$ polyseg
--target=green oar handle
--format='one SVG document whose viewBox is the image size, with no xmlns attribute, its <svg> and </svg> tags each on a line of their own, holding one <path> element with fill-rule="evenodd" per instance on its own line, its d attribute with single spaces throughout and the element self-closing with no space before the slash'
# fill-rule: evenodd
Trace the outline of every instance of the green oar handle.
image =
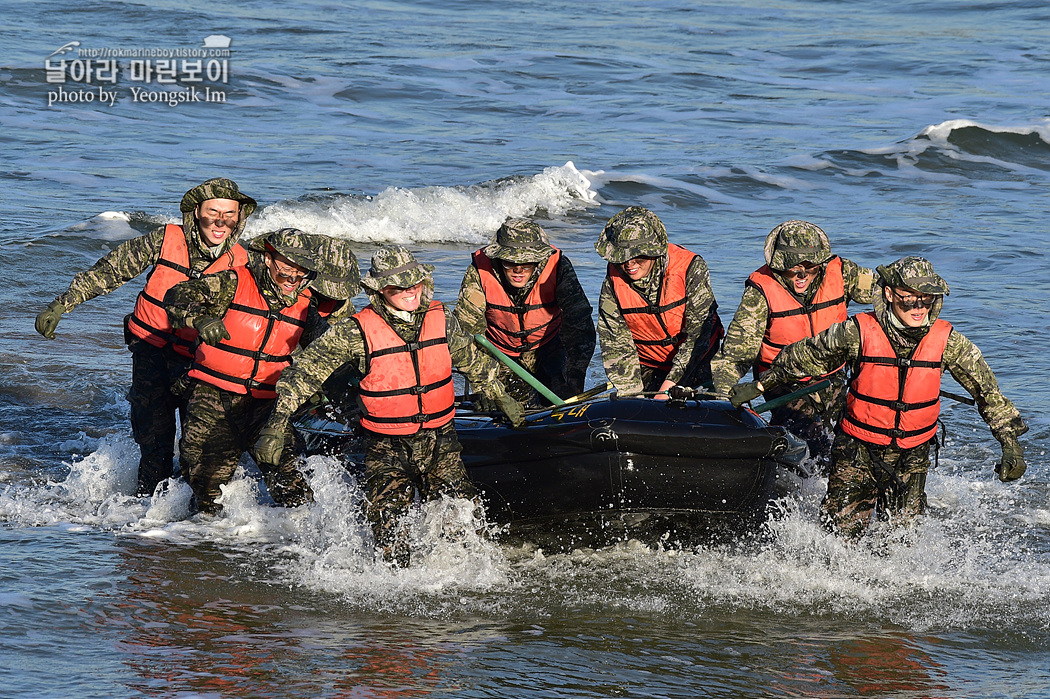
<svg viewBox="0 0 1050 699">
<path fill-rule="evenodd" d="M 756 412 L 764 412 L 775 409 L 803 396 L 822 390 L 831 384 L 831 380 L 825 379 L 810 385 L 806 386 L 796 391 L 767 401 L 756 408 L 752 408 Z"/>
<path fill-rule="evenodd" d="M 551 391 L 515 361 L 493 345 L 481 334 L 477 334 L 473 337 L 480 345 L 486 349 L 497 359 L 554 405 L 561 406 L 565 404 L 563 400 Z"/>
</svg>

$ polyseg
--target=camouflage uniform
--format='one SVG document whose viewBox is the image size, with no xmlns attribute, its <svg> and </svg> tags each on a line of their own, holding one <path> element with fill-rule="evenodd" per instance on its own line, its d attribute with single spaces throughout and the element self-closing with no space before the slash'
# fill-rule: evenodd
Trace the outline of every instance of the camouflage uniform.
<svg viewBox="0 0 1050 699">
<path fill-rule="evenodd" d="M 367 515 L 372 524 L 376 545 L 386 560 L 406 565 L 409 558 L 407 538 L 398 523 L 411 506 L 413 493 L 417 488 L 424 501 L 449 496 L 475 498 L 476 492 L 465 472 L 453 423 L 440 428 L 422 428 L 414 434 L 398 436 L 367 432 L 365 466 L 366 479 Z M 349 364 L 363 376 L 368 372 L 365 337 L 356 319 L 347 318 L 333 324 L 326 333 L 295 358 L 293 365 L 284 371 L 277 385 L 278 396 L 268 426 L 279 432 L 284 431 L 292 415 L 339 367 Z M 372 270 L 362 279 L 374 310 L 407 342 L 418 339 L 425 313 L 433 297 L 432 265 L 419 264 L 406 248 L 394 246 L 380 249 L 372 258 Z M 499 399 L 506 392 L 498 379 L 497 362 L 476 347 L 471 336 L 463 332 L 454 314 L 446 305 L 444 309 L 448 347 L 453 365 L 463 371 L 469 380 L 493 399 Z M 422 281 L 424 286 L 418 310 L 410 313 L 389 308 L 379 291 L 386 286 L 408 288 Z"/>
<path fill-rule="evenodd" d="M 924 511 L 926 501 L 924 489 L 929 463 L 930 442 L 910 449 L 876 446 L 843 433 L 840 426 L 832 451 L 832 461 L 827 493 L 822 508 L 829 526 L 850 538 L 859 536 L 868 525 L 874 512 L 900 514 L 905 520 Z M 909 357 L 941 310 L 948 287 L 924 258 L 908 257 L 878 269 L 882 278 L 874 302 L 874 313 L 899 357 Z M 942 359 L 942 367 L 975 398 L 978 410 L 997 440 L 1004 445 L 1004 459 L 1009 444 L 1028 429 L 1014 405 L 1001 393 L 994 375 L 978 348 L 954 328 L 949 335 Z M 801 377 L 824 373 L 846 361 L 854 377 L 858 373 L 861 337 L 856 318 L 852 318 L 813 337 L 790 345 L 779 354 L 760 381 L 767 388 L 787 384 Z M 923 293 L 938 294 L 924 327 L 908 328 L 897 320 L 881 291 L 885 286 L 916 288 Z"/>
<path fill-rule="evenodd" d="M 749 371 L 755 371 L 755 365 L 769 322 L 769 307 L 762 290 L 751 284 L 747 284 L 739 306 L 728 328 L 720 350 L 711 363 L 714 393 L 723 397 Z M 846 372 L 842 370 L 827 377 L 832 383 L 828 388 L 795 400 L 771 412 L 770 423 L 786 427 L 809 444 L 810 454 L 822 467 L 830 460 L 831 441 L 829 435 L 844 407 L 847 381 Z M 792 220 L 778 225 L 767 236 L 764 248 L 766 263 L 773 271 L 784 271 L 802 263 L 819 264 L 821 269 L 800 297 L 780 275 L 773 275 L 805 308 L 812 302 L 822 282 L 827 263 L 832 257 L 830 242 L 822 229 L 806 221 Z M 871 303 L 875 293 L 874 270 L 864 268 L 845 258 L 841 258 L 846 303 Z M 800 383 L 789 383 L 766 392 L 765 397 L 771 399 L 790 393 L 802 387 Z"/>
<path fill-rule="evenodd" d="M 656 391 L 665 380 L 684 386 L 696 386 L 710 380 L 710 361 L 713 351 L 708 351 L 713 335 L 722 333 L 722 325 L 717 313 L 717 305 L 711 288 L 709 270 L 703 258 L 697 254 L 686 274 L 686 309 L 683 331 L 685 335 L 667 373 L 642 365 L 639 360 L 637 346 L 616 299 L 611 278 L 607 275 L 602 285 L 599 300 L 597 333 L 607 377 L 621 395 Z M 640 207 L 629 207 L 609 220 L 594 246 L 598 254 L 610 264 L 619 264 L 638 256 L 656 258 L 653 268 L 645 278 L 630 283 L 651 305 L 658 302 L 665 269 L 668 263 L 668 238 L 663 224 L 653 212 Z"/>
<path fill-rule="evenodd" d="M 221 495 L 220 486 L 229 482 L 235 471 L 241 455 L 253 446 L 270 413 L 274 400 L 218 388 L 200 379 L 192 382 L 187 416 L 179 446 L 182 475 L 192 487 L 198 511 L 215 514 L 220 508 L 214 500 Z M 165 304 L 175 327 L 193 327 L 201 317 L 223 318 L 233 302 L 238 286 L 238 276 L 235 270 L 227 270 L 177 284 L 166 295 Z M 272 498 L 280 505 L 295 506 L 312 500 L 312 490 L 295 466 L 296 454 L 290 448 L 276 466 L 258 463 Z M 251 248 L 261 254 L 267 242 L 274 241 L 274 249 L 301 267 L 313 268 L 312 251 L 302 244 L 302 233 L 294 229 L 285 229 L 252 240 Z M 263 255 L 254 255 L 248 268 L 270 310 L 275 311 L 294 305 L 301 294 L 284 295 L 273 280 Z M 306 321 L 307 329 L 313 328 L 322 321 L 311 303 Z M 288 426 L 285 433 L 290 443 L 294 436 Z"/>
<path fill-rule="evenodd" d="M 522 352 L 516 360 L 542 383 L 563 399 L 582 393 L 588 366 L 596 345 L 596 334 L 591 315 L 592 309 L 569 259 L 563 253 L 557 262 L 555 300 L 562 313 L 562 325 L 557 335 L 540 347 Z M 546 266 L 554 250 L 541 226 L 525 219 L 510 219 L 500 227 L 492 244 L 482 250 L 491 260 L 504 260 L 512 264 L 537 264 L 532 276 L 523 288 L 514 288 L 506 279 L 501 265 L 494 265 L 494 271 L 516 307 L 521 308 Z M 464 275 L 455 309 L 455 314 L 463 330 L 472 335 L 485 333 L 487 326 L 486 315 L 487 302 L 478 268 L 472 263 Z M 520 401 L 538 403 L 536 392 L 523 380 L 501 365 L 500 378 L 510 393 Z"/>
<path fill-rule="evenodd" d="M 177 353 L 169 346 L 158 348 L 136 337 L 125 328 L 125 339 L 132 354 L 132 382 L 128 396 L 133 437 L 140 448 L 137 494 L 150 496 L 159 482 L 172 475 L 177 413 L 186 416 L 186 398 L 172 391 L 173 384 L 187 372 L 192 360 Z M 191 276 L 195 277 L 237 243 L 247 220 L 257 205 L 253 199 L 241 193 L 235 183 L 228 179 L 216 178 L 207 181 L 187 191 L 181 201 L 182 227 L 187 239 Z M 159 259 L 165 234 L 165 226 L 160 226 L 147 234 L 124 242 L 96 262 L 91 268 L 75 275 L 67 290 L 54 300 L 67 312 L 84 302 L 112 291 L 154 267 Z M 195 211 L 199 204 L 211 199 L 230 199 L 241 203 L 237 227 L 219 246 L 209 247 L 203 241 Z"/>
</svg>

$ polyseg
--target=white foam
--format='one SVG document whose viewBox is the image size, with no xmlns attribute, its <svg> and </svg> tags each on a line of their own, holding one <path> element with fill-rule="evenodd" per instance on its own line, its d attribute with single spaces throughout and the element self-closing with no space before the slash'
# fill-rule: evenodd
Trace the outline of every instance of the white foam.
<svg viewBox="0 0 1050 699">
<path fill-rule="evenodd" d="M 507 217 L 529 217 L 541 213 L 552 216 L 595 205 L 597 194 L 587 177 L 571 161 L 562 166 L 546 168 L 542 173 L 528 177 L 507 178 L 477 185 L 454 187 L 435 186 L 411 189 L 391 187 L 372 197 L 337 196 L 321 201 L 284 201 L 269 206 L 249 220 L 246 237 L 284 227 L 291 227 L 364 243 L 385 244 L 389 243 L 414 244 L 445 242 L 479 243 L 488 240 Z"/>
</svg>

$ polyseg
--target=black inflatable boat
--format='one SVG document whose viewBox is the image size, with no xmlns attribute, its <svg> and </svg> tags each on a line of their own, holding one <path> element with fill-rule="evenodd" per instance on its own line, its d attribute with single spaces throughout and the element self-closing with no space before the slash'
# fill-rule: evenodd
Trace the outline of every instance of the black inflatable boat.
<svg viewBox="0 0 1050 699">
<path fill-rule="evenodd" d="M 734 408 L 726 401 L 698 399 L 656 400 L 605 395 L 528 415 L 527 427 L 512 429 L 500 416 L 473 412 L 469 401 L 462 401 L 455 417 L 467 472 L 484 496 L 489 520 L 506 526 L 504 536 L 512 540 L 529 540 L 548 547 L 599 546 L 627 538 L 688 544 L 717 533 L 754 531 L 766 515 L 769 502 L 797 488 L 805 475 L 806 444 L 782 428 L 769 426 L 752 410 Z M 338 453 L 345 457 L 351 470 L 361 463 L 361 442 L 354 421 L 330 407 L 313 410 L 295 424 L 308 453 Z"/>
</svg>

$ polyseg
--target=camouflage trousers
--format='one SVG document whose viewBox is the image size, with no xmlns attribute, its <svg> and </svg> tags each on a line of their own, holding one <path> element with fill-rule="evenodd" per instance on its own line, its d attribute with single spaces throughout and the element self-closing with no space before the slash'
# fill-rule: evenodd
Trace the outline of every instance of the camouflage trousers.
<svg viewBox="0 0 1050 699">
<path fill-rule="evenodd" d="M 834 441 L 827 493 L 822 504 L 825 524 L 832 530 L 849 538 L 859 537 L 871 522 L 873 514 L 887 520 L 891 514 L 907 522 L 925 511 L 927 503 L 925 487 L 929 465 L 930 442 L 905 450 L 871 445 L 840 432 Z"/>
<path fill-rule="evenodd" d="M 386 561 L 407 567 L 410 558 L 408 535 L 403 518 L 412 505 L 417 491 L 422 501 L 435 500 L 445 496 L 478 500 L 476 488 L 467 476 L 461 456 L 462 449 L 452 421 L 441 427 L 429 429 L 425 428 L 412 435 L 394 436 L 368 432 L 365 459 L 365 491 L 367 502 L 366 514 L 372 526 L 376 548 Z"/>
<path fill-rule="evenodd" d="M 183 477 L 191 485 L 198 510 L 207 513 L 216 513 L 220 508 L 215 501 L 221 494 L 220 486 L 229 482 L 235 472 L 243 452 L 251 450 L 268 418 L 274 401 L 226 391 L 199 381 L 194 383 L 188 406 L 188 415 L 180 444 L 180 466 Z M 312 501 L 312 491 L 304 476 L 296 467 L 295 435 L 290 425 L 285 432 L 285 446 L 278 466 L 258 464 L 271 497 L 278 504 L 291 507 Z"/>
<path fill-rule="evenodd" d="M 157 485 L 173 475 L 173 465 L 177 419 L 185 421 L 187 400 L 172 387 L 189 371 L 192 360 L 176 353 L 169 348 L 158 348 L 136 338 L 129 347 L 132 352 L 132 384 L 127 396 L 130 406 L 130 417 L 133 436 L 140 449 L 136 494 L 140 496 L 152 495 Z"/>
<path fill-rule="evenodd" d="M 822 474 L 826 473 L 830 464 L 833 440 L 832 436 L 845 406 L 847 387 L 845 371 L 841 371 L 829 377 L 832 382 L 830 386 L 818 392 L 801 397 L 770 412 L 769 424 L 784 427 L 808 444 L 810 457 L 814 460 L 818 473 Z M 805 384 L 791 384 L 765 393 L 765 398 L 769 400 L 803 388 Z"/>
</svg>

